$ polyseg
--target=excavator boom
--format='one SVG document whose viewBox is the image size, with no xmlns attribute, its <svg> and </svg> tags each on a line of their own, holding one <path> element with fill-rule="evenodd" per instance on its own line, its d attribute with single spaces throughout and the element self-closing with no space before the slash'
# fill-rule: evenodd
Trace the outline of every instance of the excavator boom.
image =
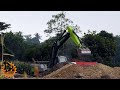
<svg viewBox="0 0 120 90">
<path fill-rule="evenodd" d="M 51 55 L 51 60 L 48 67 L 51 68 L 58 63 L 57 54 L 58 51 L 61 46 L 70 38 L 72 39 L 75 44 L 79 47 L 81 47 L 80 40 L 77 34 L 74 32 L 72 27 L 70 26 L 68 26 L 67 29 L 69 31 L 64 30 L 64 31 L 61 35 L 54 43 L 52 47 L 52 51 L 50 57 Z"/>
</svg>

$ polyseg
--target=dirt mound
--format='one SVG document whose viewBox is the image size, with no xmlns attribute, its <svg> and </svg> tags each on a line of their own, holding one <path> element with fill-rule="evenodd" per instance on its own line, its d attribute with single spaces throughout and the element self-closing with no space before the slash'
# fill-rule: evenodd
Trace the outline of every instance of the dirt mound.
<svg viewBox="0 0 120 90">
<path fill-rule="evenodd" d="M 92 66 L 81 66 L 77 64 L 67 64 L 61 68 L 43 77 L 45 79 L 49 78 L 50 79 L 54 78 L 57 79 L 61 78 L 62 79 L 78 79 L 76 78 L 83 79 L 113 79 L 120 78 L 120 68 L 118 67 L 113 68 L 106 65 L 105 65 L 98 63 L 96 65 Z"/>
</svg>

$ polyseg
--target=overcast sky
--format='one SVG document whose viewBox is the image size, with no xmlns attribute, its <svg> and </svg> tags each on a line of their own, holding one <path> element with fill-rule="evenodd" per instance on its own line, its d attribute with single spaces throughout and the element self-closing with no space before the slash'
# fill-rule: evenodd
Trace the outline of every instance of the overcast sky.
<svg viewBox="0 0 120 90">
<path fill-rule="evenodd" d="M 36 32 L 40 34 L 42 37 L 42 41 L 46 39 L 47 39 L 46 36 L 43 31 L 47 28 L 47 24 L 46 26 L 47 21 L 51 19 L 53 14 L 54 16 L 62 11 L 0 11 L 0 22 L 5 22 L 12 25 L 11 26 L 11 27 L 8 31 L 12 30 L 14 32 L 22 31 L 24 35 L 32 34 L 32 35 L 36 33 Z M 82 32 L 83 33 L 88 31 L 89 30 L 94 31 L 92 30 L 96 30 L 98 32 L 102 30 L 106 30 L 107 32 L 112 33 L 115 35 L 120 35 L 120 11 L 65 11 L 66 13 L 66 17 L 70 19 L 75 23 L 73 24 L 76 24 L 81 27 L 80 28 Z M 82 34 L 78 34 L 81 36 L 82 36 Z"/>
</svg>

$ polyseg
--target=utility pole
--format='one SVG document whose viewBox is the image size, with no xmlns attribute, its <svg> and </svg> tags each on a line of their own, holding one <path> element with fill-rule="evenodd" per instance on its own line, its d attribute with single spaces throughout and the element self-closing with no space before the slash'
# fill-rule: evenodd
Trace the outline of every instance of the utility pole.
<svg viewBox="0 0 120 90">
<path fill-rule="evenodd" d="M 1 32 L 1 40 L 2 52 L 2 59 L 1 63 L 3 63 L 4 57 L 4 38 L 5 36 L 3 32 Z"/>
<path fill-rule="evenodd" d="M 1 66 L 2 67 L 3 62 L 4 58 L 4 34 L 5 33 L 1 32 L 1 40 L 2 52 L 2 57 Z M 1 75 L 1 69 L 3 68 L 1 68 L 0 69 L 0 77 Z"/>
<path fill-rule="evenodd" d="M 4 47 L 3 49 L 4 45 L 4 36 L 2 32 L 1 34 L 1 39 L 2 51 L 2 64 L 3 62 L 4 57 L 3 59 L 4 55 L 3 56 L 4 53 Z"/>
<path fill-rule="evenodd" d="M 1 40 L 2 52 L 1 51 L 2 56 L 1 67 L 2 67 L 3 61 L 3 43 L 2 32 L 1 33 Z M 0 68 L 0 77 L 1 75 L 1 70 L 2 68 Z"/>
</svg>

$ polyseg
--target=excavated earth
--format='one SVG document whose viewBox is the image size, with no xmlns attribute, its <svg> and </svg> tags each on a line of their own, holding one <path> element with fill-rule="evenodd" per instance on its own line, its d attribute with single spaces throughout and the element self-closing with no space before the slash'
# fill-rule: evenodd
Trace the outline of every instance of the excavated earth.
<svg viewBox="0 0 120 90">
<path fill-rule="evenodd" d="M 95 64 L 97 65 L 89 66 L 81 66 L 77 64 L 67 64 L 62 67 L 56 70 L 55 70 L 49 74 L 44 76 L 42 79 L 120 79 L 120 67 L 115 67 L 113 68 L 103 64 L 99 63 Z"/>
</svg>

